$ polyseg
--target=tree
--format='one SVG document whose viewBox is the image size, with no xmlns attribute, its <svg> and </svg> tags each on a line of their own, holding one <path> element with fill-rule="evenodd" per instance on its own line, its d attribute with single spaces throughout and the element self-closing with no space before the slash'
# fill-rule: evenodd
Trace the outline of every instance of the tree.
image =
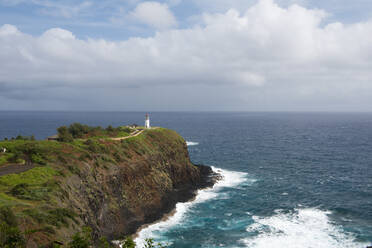
<svg viewBox="0 0 372 248">
<path fill-rule="evenodd" d="M 18 163 L 20 159 L 24 160 L 26 165 L 30 165 L 33 163 L 41 164 L 45 164 L 45 162 L 41 154 L 43 154 L 43 149 L 39 146 L 40 145 L 36 142 L 27 141 L 10 151 L 14 154 L 13 155 L 10 159 L 11 162 Z"/>
<path fill-rule="evenodd" d="M 86 134 L 87 134 L 91 131 L 91 127 L 78 123 L 72 123 L 68 128 L 69 133 L 71 134 L 73 138 L 81 138 Z"/>
<path fill-rule="evenodd" d="M 64 142 L 71 142 L 73 141 L 73 137 L 66 126 L 62 126 L 57 129 L 58 133 L 58 137 L 59 141 Z"/>
<path fill-rule="evenodd" d="M 77 233 L 72 237 L 72 241 L 69 243 L 69 247 L 72 248 L 89 248 L 91 244 L 91 232 L 92 232 L 91 228 L 87 227 L 84 227 L 82 231 Z"/>
</svg>

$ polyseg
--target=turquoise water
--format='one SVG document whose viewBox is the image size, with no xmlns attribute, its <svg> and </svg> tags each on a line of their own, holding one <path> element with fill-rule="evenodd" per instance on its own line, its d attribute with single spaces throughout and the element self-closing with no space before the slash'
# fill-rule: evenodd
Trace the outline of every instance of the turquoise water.
<svg viewBox="0 0 372 248">
<path fill-rule="evenodd" d="M 193 162 L 211 165 L 225 177 L 212 189 L 199 192 L 197 199 L 193 202 L 177 205 L 177 214 L 168 220 L 149 227 L 141 232 L 140 239 L 147 236 L 155 237 L 157 241 L 166 241 L 173 247 L 308 247 L 326 248 L 339 247 L 365 247 L 372 243 L 372 114 L 324 113 L 151 113 L 152 124 L 176 129 L 189 143 L 190 156 Z M 137 123 L 141 124 L 144 120 L 144 113 L 131 113 L 59 112 L 55 113 L 41 112 L 0 112 L 0 138 L 14 136 L 20 133 L 24 135 L 35 134 L 39 139 L 54 134 L 56 126 L 77 121 L 93 125 L 115 125 Z"/>
</svg>

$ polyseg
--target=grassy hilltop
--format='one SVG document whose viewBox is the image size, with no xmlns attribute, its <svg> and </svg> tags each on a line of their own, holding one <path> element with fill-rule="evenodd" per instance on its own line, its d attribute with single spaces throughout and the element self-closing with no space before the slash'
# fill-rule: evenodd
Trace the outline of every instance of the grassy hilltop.
<svg viewBox="0 0 372 248">
<path fill-rule="evenodd" d="M 70 241 L 73 235 L 82 231 L 85 226 L 90 228 L 93 241 L 97 246 L 101 237 L 110 239 L 121 238 L 136 231 L 141 224 L 153 221 L 172 208 L 176 202 L 190 197 L 190 190 L 196 189 L 203 179 L 202 170 L 190 162 L 185 141 L 175 132 L 164 128 L 146 129 L 139 135 L 131 138 L 130 134 L 139 130 L 126 127 L 101 129 L 75 124 L 69 127 L 58 128 L 59 141 L 37 141 L 30 138 L 20 137 L 16 139 L 0 142 L 0 148 L 5 148 L 6 152 L 0 154 L 0 228 L 3 232 L 0 236 L 0 246 L 8 234 L 24 240 L 27 247 L 65 247 Z M 12 173 L 11 169 L 26 170 L 19 173 Z M 114 137 L 128 137 L 121 140 L 115 140 Z M 11 230 L 7 235 L 4 230 Z"/>
</svg>

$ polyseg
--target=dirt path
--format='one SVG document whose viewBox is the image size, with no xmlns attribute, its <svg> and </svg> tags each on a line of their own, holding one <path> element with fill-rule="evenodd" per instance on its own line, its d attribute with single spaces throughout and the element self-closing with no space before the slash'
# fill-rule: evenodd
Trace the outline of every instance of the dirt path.
<svg viewBox="0 0 372 248">
<path fill-rule="evenodd" d="M 0 168 L 0 176 L 11 174 L 18 174 L 29 170 L 37 166 L 33 165 L 20 165 L 12 164 L 14 165 L 9 165 L 1 167 Z"/>
<path fill-rule="evenodd" d="M 29 170 L 37 166 L 33 165 L 8 165 L 6 166 L 0 167 L 0 176 L 11 174 L 18 174 Z M 124 137 L 112 138 L 110 139 L 113 140 L 117 141 L 124 140 L 130 138 L 135 137 L 143 133 L 145 131 L 143 130 L 136 130 L 128 136 Z"/>
<path fill-rule="evenodd" d="M 145 131 L 143 130 L 136 130 L 136 131 L 132 133 L 128 136 L 125 137 L 111 138 L 111 140 L 119 141 L 120 140 L 124 140 L 130 138 L 135 137 L 139 135 Z"/>
</svg>

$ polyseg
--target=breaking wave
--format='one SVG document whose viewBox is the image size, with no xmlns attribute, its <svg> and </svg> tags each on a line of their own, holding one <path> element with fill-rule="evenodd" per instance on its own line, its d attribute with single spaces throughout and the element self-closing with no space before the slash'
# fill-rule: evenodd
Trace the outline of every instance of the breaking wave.
<svg viewBox="0 0 372 248">
<path fill-rule="evenodd" d="M 198 142 L 186 141 L 187 146 L 195 146 L 200 144 Z"/>
<path fill-rule="evenodd" d="M 276 215 L 269 217 L 261 217 L 253 216 L 254 223 L 247 227 L 247 232 L 255 234 L 257 235 L 241 240 L 248 248 L 266 248 L 274 245 L 275 247 L 282 248 L 340 248 L 363 248 L 368 245 L 355 242 L 354 238 L 350 233 L 346 233 L 342 230 L 343 229 L 332 223 L 329 217 L 330 212 L 324 211 L 314 208 L 309 208 L 305 209 L 297 209 L 290 213 L 284 213 L 278 210 Z"/>
<path fill-rule="evenodd" d="M 223 177 L 211 188 L 204 189 L 198 191 L 196 196 L 194 200 L 189 202 L 181 203 L 177 203 L 174 214 L 166 219 L 157 223 L 155 223 L 139 231 L 138 235 L 135 241 L 138 245 L 143 246 L 145 238 L 157 238 L 155 232 L 162 232 L 176 225 L 182 221 L 188 211 L 193 205 L 201 203 L 217 197 L 218 197 L 218 193 L 221 189 L 231 187 L 235 187 L 240 184 L 247 180 L 247 173 L 231 171 L 212 167 L 213 171 L 218 173 Z"/>
</svg>

